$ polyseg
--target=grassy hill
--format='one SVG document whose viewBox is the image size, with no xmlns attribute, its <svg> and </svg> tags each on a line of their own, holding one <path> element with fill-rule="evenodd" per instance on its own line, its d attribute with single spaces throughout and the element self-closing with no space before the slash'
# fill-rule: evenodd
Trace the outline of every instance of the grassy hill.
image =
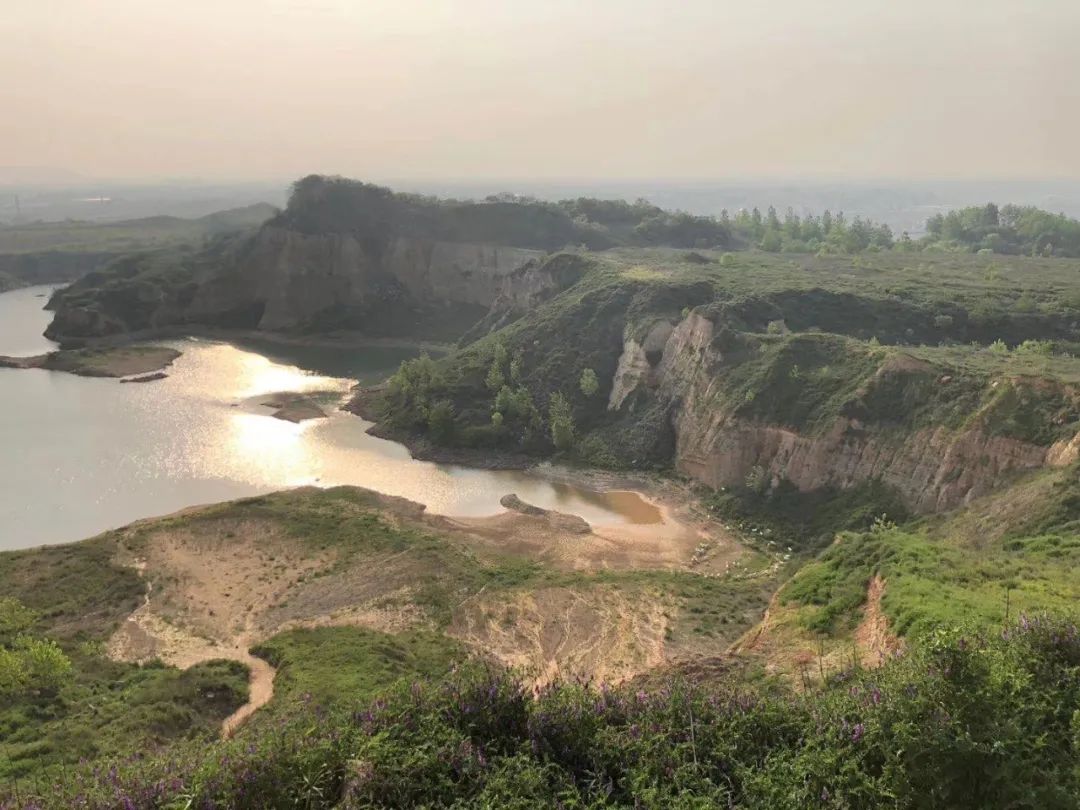
<svg viewBox="0 0 1080 810">
<path fill-rule="evenodd" d="M 418 505 L 351 488 L 293 490 L 139 523 L 79 544 L 0 555 L 0 592 L 13 598 L 0 613 L 0 785 L 0 802 L 55 807 L 747 807 L 1077 807 L 1080 641 L 1075 628 L 1080 515 L 1080 275 L 1072 259 L 898 247 L 845 255 L 711 249 L 698 229 L 723 225 L 684 220 L 641 204 L 433 201 L 347 181 L 309 177 L 275 222 L 284 243 L 362 244 L 394 234 L 553 248 L 568 241 L 607 247 L 531 258 L 451 353 L 407 361 L 387 384 L 359 392 L 354 408 L 378 421 L 377 430 L 437 458 L 533 458 L 651 473 L 679 493 L 689 524 L 594 530 L 541 511 L 468 519 L 426 515 Z M 108 300 L 135 323 L 153 322 L 162 299 L 180 303 L 236 246 L 223 239 L 204 249 L 141 254 L 70 290 L 85 312 Z M 273 694 L 230 739 L 219 739 L 223 721 L 258 697 L 265 669 L 276 670 Z M 968 214 L 939 230 L 970 226 Z"/>
<path fill-rule="evenodd" d="M 278 209 L 264 203 L 246 207 L 226 210 L 195 219 L 161 216 L 114 222 L 47 222 L 0 226 L 0 291 L 26 285 L 70 282 L 127 255 L 143 251 L 200 246 L 209 240 L 228 234 L 255 228 L 274 215 Z"/>
</svg>

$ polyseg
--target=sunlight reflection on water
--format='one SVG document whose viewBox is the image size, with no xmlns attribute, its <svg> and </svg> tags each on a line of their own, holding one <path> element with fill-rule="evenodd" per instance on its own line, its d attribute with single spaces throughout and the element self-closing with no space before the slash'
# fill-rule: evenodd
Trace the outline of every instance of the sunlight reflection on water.
<svg viewBox="0 0 1080 810">
<path fill-rule="evenodd" d="M 228 344 L 197 340 L 170 341 L 183 352 L 164 380 L 146 385 L 120 385 L 114 380 L 91 379 L 44 371 L 0 370 L 4 415 L 0 428 L 0 549 L 77 539 L 147 516 L 163 514 L 191 505 L 256 494 L 299 485 L 357 485 L 422 502 L 433 512 L 464 517 L 501 512 L 499 499 L 510 491 L 539 506 L 579 514 L 593 524 L 660 522 L 658 509 L 632 492 L 595 492 L 523 472 L 480 470 L 414 460 L 403 446 L 366 433 L 370 423 L 339 410 L 352 385 L 350 380 L 313 373 Z M 288 391 L 318 393 L 329 418 L 296 424 L 271 417 L 266 395 Z M 40 299 L 26 295 L 0 294 L 0 324 L 13 311 L 27 323 L 48 322 Z M 393 370 L 384 354 L 379 355 L 381 367 L 364 369 L 364 373 L 387 374 Z M 0 353 L 11 336 L 0 329 Z"/>
</svg>

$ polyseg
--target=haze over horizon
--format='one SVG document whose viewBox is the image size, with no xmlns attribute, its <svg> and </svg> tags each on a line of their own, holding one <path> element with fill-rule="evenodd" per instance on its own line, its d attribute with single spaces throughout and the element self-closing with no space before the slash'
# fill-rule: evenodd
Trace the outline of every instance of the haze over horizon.
<svg viewBox="0 0 1080 810">
<path fill-rule="evenodd" d="M 2 20 L 0 104 L 8 124 L 0 133 L 4 164 L 50 167 L 94 178 L 280 179 L 320 171 L 374 179 L 708 179 L 738 177 L 1080 179 L 1080 86 L 1080 51 L 1071 43 L 1080 27 L 1080 6 L 1060 0 L 1024 4 L 1001 0 L 970 4 L 774 0 L 754 5 L 689 0 L 677 7 L 651 0 L 529 4 L 476 0 L 469 2 L 266 2 L 151 4 L 125 0 L 36 2 L 9 0 Z"/>
</svg>

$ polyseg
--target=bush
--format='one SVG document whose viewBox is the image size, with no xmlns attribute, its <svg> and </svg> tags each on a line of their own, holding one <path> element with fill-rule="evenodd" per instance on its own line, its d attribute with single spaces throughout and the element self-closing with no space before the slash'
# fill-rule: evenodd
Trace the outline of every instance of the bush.
<svg viewBox="0 0 1080 810">
<path fill-rule="evenodd" d="M 452 438 L 454 431 L 454 410 L 452 405 L 449 401 L 441 400 L 430 408 L 427 425 L 429 434 L 437 442 L 447 442 Z"/>
<path fill-rule="evenodd" d="M 549 422 L 552 442 L 559 451 L 568 451 L 574 446 L 574 424 L 569 402 L 561 393 L 557 393 L 552 397 L 549 407 Z"/>
<path fill-rule="evenodd" d="M 692 685 L 673 675 L 657 686 L 628 685 L 618 689 L 561 681 L 534 693 L 506 672 L 469 666 L 444 681 L 403 684 L 365 710 L 326 713 L 304 710 L 259 734 L 177 758 L 129 760 L 111 771 L 86 769 L 66 776 L 47 796 L 50 805 L 88 808 L 193 806 L 245 808 L 418 807 L 566 807 L 787 808 L 826 807 L 1070 808 L 1080 793 L 1076 720 L 1080 715 L 1080 634 L 1069 619 L 1025 618 L 1000 632 L 938 629 L 876 669 L 835 672 L 826 684 L 796 692 L 770 684 L 741 684 L 727 677 Z"/>
<path fill-rule="evenodd" d="M 579 383 L 579 387 L 583 395 L 587 397 L 593 397 L 599 390 L 599 381 L 595 372 L 590 368 L 586 368 L 582 371 Z"/>
</svg>

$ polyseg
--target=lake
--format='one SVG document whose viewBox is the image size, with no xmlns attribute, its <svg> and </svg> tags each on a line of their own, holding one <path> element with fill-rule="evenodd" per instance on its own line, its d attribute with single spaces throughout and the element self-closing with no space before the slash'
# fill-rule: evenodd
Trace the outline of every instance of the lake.
<svg viewBox="0 0 1080 810">
<path fill-rule="evenodd" d="M 357 485 L 422 502 L 434 513 L 457 516 L 480 516 L 500 512 L 499 498 L 511 492 L 538 506 L 576 514 L 595 524 L 660 522 L 660 511 L 634 493 L 595 491 L 550 481 L 530 472 L 482 470 L 413 460 L 405 446 L 368 435 L 369 422 L 337 409 L 356 379 L 371 383 L 390 375 L 401 361 L 416 353 L 407 349 L 292 346 L 259 342 L 238 345 L 194 339 L 166 341 L 183 352 L 163 381 L 135 385 L 41 370 L 0 370 L 0 550 L 76 540 L 150 516 L 166 514 L 188 506 L 254 495 L 301 485 Z M 42 310 L 51 289 L 37 287 L 0 294 L 0 354 L 27 355 L 51 351 L 56 346 L 41 336 L 52 315 Z M 275 419 L 262 403 L 269 394 L 286 391 L 313 392 L 331 416 L 298 424 Z"/>
</svg>

